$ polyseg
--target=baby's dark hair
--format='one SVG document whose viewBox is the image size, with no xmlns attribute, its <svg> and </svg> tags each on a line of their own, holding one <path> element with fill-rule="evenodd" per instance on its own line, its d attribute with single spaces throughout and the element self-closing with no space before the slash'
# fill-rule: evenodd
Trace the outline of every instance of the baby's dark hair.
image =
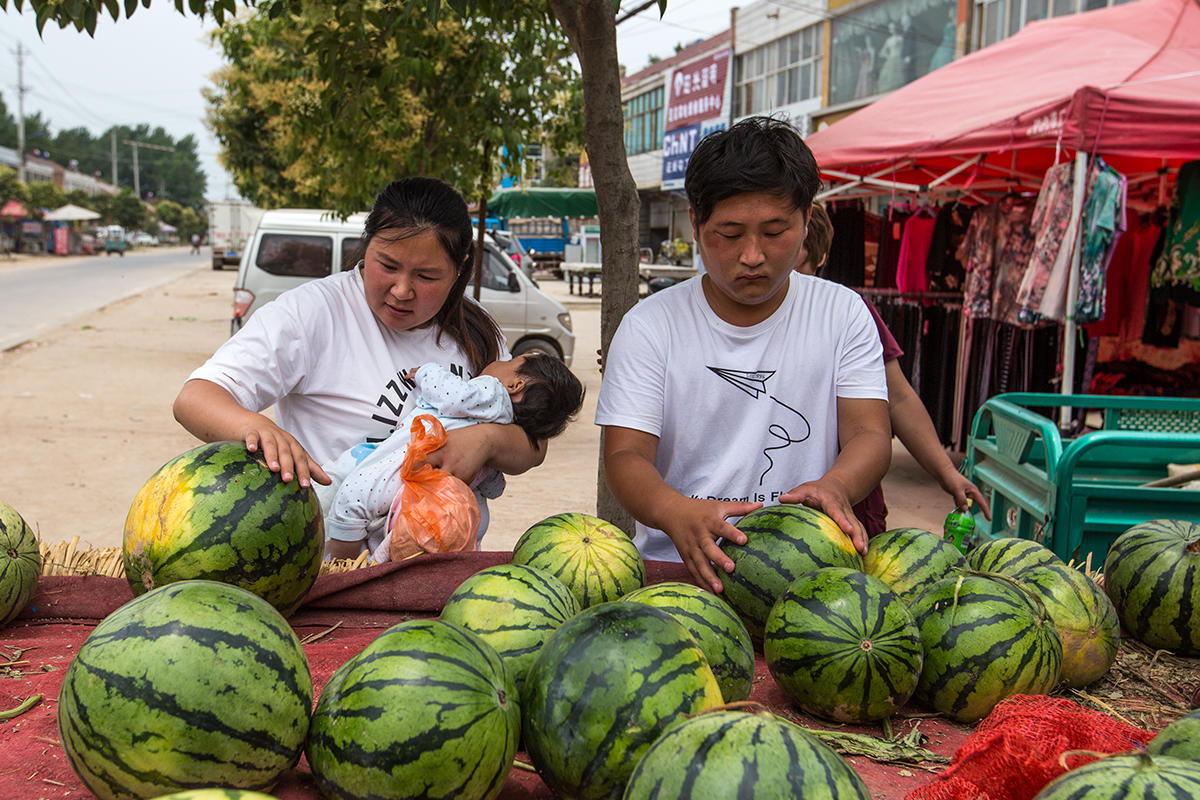
<svg viewBox="0 0 1200 800">
<path fill-rule="evenodd" d="M 535 353 L 528 356 L 518 369 L 518 373 L 527 379 L 521 400 L 514 403 L 514 423 L 521 427 L 535 446 L 539 440 L 553 437 L 561 433 L 582 407 L 585 392 L 580 381 L 561 360 L 551 354 Z"/>
</svg>

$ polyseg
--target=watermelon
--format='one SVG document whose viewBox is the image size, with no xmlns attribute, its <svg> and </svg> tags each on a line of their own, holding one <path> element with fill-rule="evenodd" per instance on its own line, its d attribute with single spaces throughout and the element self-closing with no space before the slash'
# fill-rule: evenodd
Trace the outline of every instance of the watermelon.
<svg viewBox="0 0 1200 800">
<path fill-rule="evenodd" d="M 805 573 L 823 567 L 845 567 L 861 571 L 863 563 L 851 540 L 830 518 L 820 511 L 800 505 L 785 504 L 759 509 L 741 518 L 736 525 L 747 537 L 746 545 L 738 545 L 726 539 L 719 546 L 735 565 L 732 573 L 727 573 L 718 567 L 716 571 L 724 587 L 723 596 L 744 621 L 753 639 L 760 643 L 768 614 L 778 597 L 791 582 Z"/>
<path fill-rule="evenodd" d="M 313 694 L 308 664 L 299 640 L 284 618 L 262 598 L 232 585 L 209 581 L 181 581 L 147 592 L 115 610 L 91 631 L 65 673 L 58 703 L 58 728 L 69 762 L 89 790 L 102 799 L 151 797 L 195 787 L 216 785 L 244 789 L 267 789 L 298 761 L 307 733 Z"/>
<path fill-rule="evenodd" d="M 322 693 L 313 717 L 305 753 L 321 794 L 333 800 L 357 798 L 414 798 L 451 797 L 466 800 L 494 797 L 500 792 L 511 767 L 520 729 L 520 712 L 513 682 L 499 654 L 476 634 L 442 621 L 422 619 L 405 622 L 388 629 L 334 673 Z"/>
<path fill-rule="evenodd" d="M 615 601 L 592 606 L 562 626 L 543 647 L 530 669 L 522 697 L 524 742 L 531 760 L 548 787 L 560 796 L 577 800 L 618 799 L 638 759 L 674 720 L 722 704 L 719 687 L 699 647 L 687 630 L 668 613 L 642 603 Z"/>
<path fill-rule="evenodd" d="M 957 548 L 937 534 L 919 528 L 896 528 L 871 538 L 864 559 L 863 571 L 883 581 L 907 603 L 911 603 L 923 591 L 935 582 L 949 576 L 953 570 L 967 568 L 967 560 Z"/>
<path fill-rule="evenodd" d="M 1150 756 L 1143 752 L 1110 756 L 1081 766 L 1061 775 L 1049 783 L 1035 796 L 1034 800 L 1189 800 L 1200 796 L 1200 765 L 1193 762 L 1168 756 Z"/>
<path fill-rule="evenodd" d="M 871 795 L 860 777 L 836 752 L 800 727 L 772 714 L 714 710 L 671 725 L 652 745 L 638 763 L 625 790 L 624 800 L 713 800 L 717 798 L 803 798 L 807 800 L 869 800 Z"/>
<path fill-rule="evenodd" d="M 529 668 L 541 647 L 553 632 L 580 611 L 575 597 L 561 581 L 543 570 L 521 565 L 506 564 L 485 568 L 460 584 L 444 605 L 440 616 L 441 620 L 472 631 L 494 648 L 504 661 L 519 693 Z"/>
<path fill-rule="evenodd" d="M 1168 756 L 1200 762 L 1200 710 L 1196 710 L 1169 724 L 1148 743 L 1145 749 L 1149 754 Z"/>
<path fill-rule="evenodd" d="M 1122 627 L 1132 637 L 1155 649 L 1165 649 L 1187 656 L 1200 656 L 1200 523 L 1182 520 L 1158 519 L 1133 526 L 1117 537 L 1109 549 L 1104 568 L 1104 586 L 1117 611 Z"/>
<path fill-rule="evenodd" d="M 269 470 L 261 454 L 248 452 L 242 442 L 218 442 L 201 446 L 177 456 L 158 470 L 137 493 L 126 519 L 123 542 L 125 575 L 135 596 L 174 581 L 198 579 L 224 581 L 258 594 L 288 616 L 299 606 L 316 579 L 323 558 L 324 528 L 317 497 L 311 488 L 302 488 L 296 480 L 284 483 L 278 474 Z"/>
<path fill-rule="evenodd" d="M 38 541 L 32 530 L 21 516 L 12 506 L 0 500 L 0 626 L 6 625 L 29 604 L 36 588 L 41 568 L 41 559 Z"/>
<path fill-rule="evenodd" d="M 960 722 L 973 722 L 988 714 L 999 701 L 1016 694 L 1047 694 L 1058 684 L 1063 655 L 1061 642 L 1052 621 L 1031 595 L 1012 580 L 969 574 L 940 580 L 920 595 L 910 608 L 920 632 L 925 658 L 915 698 L 947 717 Z"/>
<path fill-rule="evenodd" d="M 719 597 L 692 584 L 680 582 L 664 582 L 644 587 L 629 593 L 622 600 L 647 604 L 668 612 L 687 629 L 697 641 L 720 687 L 722 696 L 726 702 L 745 700 L 752 691 L 755 663 L 753 646 L 745 626 L 729 606 Z"/>
<path fill-rule="evenodd" d="M 567 585 L 575 596 L 581 608 L 616 599 L 645 584 L 645 564 L 633 541 L 619 528 L 597 517 L 585 513 L 569 512 L 554 515 L 535 524 L 525 531 L 514 546 L 512 563 L 534 567 L 547 571 Z"/>
<path fill-rule="evenodd" d="M 272 796 L 252 791 L 246 791 L 234 789 L 210 788 L 185 791 L 161 796 L 153 800 L 278 800 Z"/>
<path fill-rule="evenodd" d="M 1013 537 L 1004 537 L 992 540 L 969 551 L 967 557 L 969 567 L 975 571 L 1004 574 L 1013 577 L 1018 577 L 1026 570 L 1036 566 L 1064 563 L 1050 549 L 1039 543 L 1032 540 Z"/>
<path fill-rule="evenodd" d="M 765 625 L 764 655 L 772 675 L 785 694 L 803 710 L 814 715 L 841 722 L 866 722 L 890 717 L 914 693 L 922 670 L 923 654 L 920 635 L 904 601 L 879 579 L 848 568 L 821 568 L 792 582 L 774 605 Z"/>
<path fill-rule="evenodd" d="M 1120 638 L 1120 629 L 1115 608 L 1103 591 L 1083 572 L 1063 564 L 1050 564 L 1024 570 L 1018 579 L 1040 599 L 1057 629 L 1063 647 L 1062 683 L 1069 687 L 1082 687 L 1102 677 L 1115 661 Z"/>
</svg>

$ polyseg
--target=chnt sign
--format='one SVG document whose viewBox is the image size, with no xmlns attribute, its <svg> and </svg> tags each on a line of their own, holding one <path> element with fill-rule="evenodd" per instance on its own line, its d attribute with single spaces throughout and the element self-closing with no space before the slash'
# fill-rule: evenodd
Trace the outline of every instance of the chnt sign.
<svg viewBox="0 0 1200 800">
<path fill-rule="evenodd" d="M 730 50 L 726 49 L 676 69 L 671 79 L 669 100 L 667 105 L 665 130 L 669 131 L 686 126 L 690 126 L 721 115 L 730 58 Z"/>
</svg>

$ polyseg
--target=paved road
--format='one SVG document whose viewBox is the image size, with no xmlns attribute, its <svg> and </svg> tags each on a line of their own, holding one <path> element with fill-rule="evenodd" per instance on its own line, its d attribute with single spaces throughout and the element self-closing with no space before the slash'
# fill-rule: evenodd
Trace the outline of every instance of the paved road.
<svg viewBox="0 0 1200 800">
<path fill-rule="evenodd" d="M 132 251 L 124 256 L 48 256 L 8 262 L 0 261 L 0 352 L 12 348 L 47 330 L 111 303 L 137 294 L 170 281 L 192 270 L 212 267 L 207 255 L 190 255 L 186 246 Z"/>
</svg>

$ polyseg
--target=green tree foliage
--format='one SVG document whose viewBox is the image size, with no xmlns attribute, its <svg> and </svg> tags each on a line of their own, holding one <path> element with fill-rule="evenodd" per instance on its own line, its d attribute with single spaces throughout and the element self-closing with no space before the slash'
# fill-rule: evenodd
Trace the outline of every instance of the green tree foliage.
<svg viewBox="0 0 1200 800">
<path fill-rule="evenodd" d="M 30 205 L 36 208 L 52 210 L 60 207 L 66 204 L 66 193 L 54 183 L 39 181 L 28 184 Z"/>
<path fill-rule="evenodd" d="M 364 209 L 385 182 L 405 174 L 437 175 L 474 197 L 491 189 L 499 161 L 508 175 L 521 170 L 520 149 L 525 141 L 581 139 L 581 97 L 568 43 L 540 0 L 512 0 L 498 16 L 443 17 L 435 24 L 405 12 L 401 4 L 377 1 L 361 4 L 293 3 L 294 16 L 272 18 L 265 10 L 226 25 L 213 34 L 230 65 L 215 75 L 216 88 L 209 93 L 209 125 L 223 145 L 223 162 L 242 194 L 260 206 L 302 205 L 350 211 Z"/>
<path fill-rule="evenodd" d="M 109 207 L 104 213 L 107 219 L 111 222 L 122 226 L 130 230 L 134 230 L 146 227 L 150 217 L 143 203 L 127 188 L 123 188 L 118 194 L 110 198 Z"/>
<path fill-rule="evenodd" d="M 19 180 L 16 171 L 6 166 L 0 165 L 0 205 L 12 199 L 25 204 L 29 202 L 29 195 L 28 186 Z"/>
</svg>

